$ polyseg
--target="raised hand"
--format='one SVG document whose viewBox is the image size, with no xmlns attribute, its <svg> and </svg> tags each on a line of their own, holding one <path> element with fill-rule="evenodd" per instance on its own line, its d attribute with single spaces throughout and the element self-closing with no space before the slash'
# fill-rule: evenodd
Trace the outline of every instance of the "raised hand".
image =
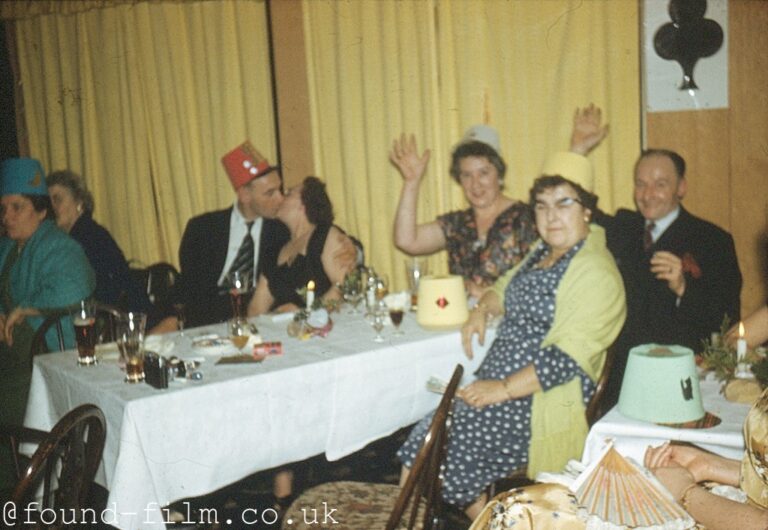
<svg viewBox="0 0 768 530">
<path fill-rule="evenodd" d="M 425 172 L 431 153 L 429 149 L 425 150 L 419 157 L 414 134 L 409 136 L 402 134 L 400 138 L 393 141 L 393 147 L 389 155 L 390 161 L 397 167 L 403 178 L 407 181 L 418 182 Z"/>
<path fill-rule="evenodd" d="M 598 145 L 600 144 L 607 134 L 609 129 L 607 124 L 603 126 L 602 121 L 601 109 L 592 103 L 589 106 L 582 109 L 577 108 L 574 115 L 570 150 L 576 154 L 586 155 Z"/>
</svg>

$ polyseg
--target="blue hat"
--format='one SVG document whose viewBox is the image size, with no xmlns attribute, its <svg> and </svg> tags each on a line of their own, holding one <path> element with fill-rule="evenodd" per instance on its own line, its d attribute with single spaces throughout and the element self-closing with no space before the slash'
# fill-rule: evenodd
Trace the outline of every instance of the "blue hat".
<svg viewBox="0 0 768 530">
<path fill-rule="evenodd" d="M 13 158 L 4 160 L 0 164 L 0 195 L 24 194 L 31 195 L 48 195 L 44 172 L 42 166 L 38 160 L 29 158 Z"/>
</svg>

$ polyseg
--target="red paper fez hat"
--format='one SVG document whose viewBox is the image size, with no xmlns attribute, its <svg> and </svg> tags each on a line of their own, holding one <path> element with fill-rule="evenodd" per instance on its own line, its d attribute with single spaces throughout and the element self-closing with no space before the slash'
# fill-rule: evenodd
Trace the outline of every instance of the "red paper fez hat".
<svg viewBox="0 0 768 530">
<path fill-rule="evenodd" d="M 278 166 L 272 166 L 252 145 L 248 140 L 241 145 L 224 155 L 221 159 L 226 172 L 235 190 L 246 184 L 256 178 L 263 176 L 276 169 Z"/>
</svg>

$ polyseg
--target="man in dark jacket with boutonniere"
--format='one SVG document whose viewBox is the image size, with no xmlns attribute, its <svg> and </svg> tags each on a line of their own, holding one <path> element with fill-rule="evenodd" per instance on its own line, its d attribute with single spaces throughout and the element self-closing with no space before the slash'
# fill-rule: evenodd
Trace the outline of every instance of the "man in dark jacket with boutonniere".
<svg viewBox="0 0 768 530">
<path fill-rule="evenodd" d="M 629 349 L 639 344 L 654 343 L 683 345 L 698 353 L 702 351 L 702 341 L 710 338 L 712 332 L 719 331 L 725 314 L 733 322 L 739 319 L 742 279 L 731 234 L 713 224 L 692 215 L 679 204 L 687 191 L 684 159 L 672 150 L 651 149 L 643 152 L 635 165 L 634 196 L 637 212 L 621 209 L 613 216 L 601 215 L 595 220 L 606 229 L 608 246 L 615 258 L 624 280 L 627 298 L 627 317 L 623 330 L 614 347 L 614 363 L 609 380 L 605 406 L 610 407 L 617 401 Z"/>
</svg>

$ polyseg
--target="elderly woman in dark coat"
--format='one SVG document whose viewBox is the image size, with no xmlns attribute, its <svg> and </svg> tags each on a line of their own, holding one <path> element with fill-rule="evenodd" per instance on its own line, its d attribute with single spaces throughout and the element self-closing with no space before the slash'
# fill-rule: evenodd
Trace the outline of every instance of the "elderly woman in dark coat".
<svg viewBox="0 0 768 530">
<path fill-rule="evenodd" d="M 81 176 L 69 170 L 59 170 L 51 173 L 46 179 L 48 190 L 58 226 L 80 244 L 96 274 L 96 287 L 93 296 L 97 301 L 127 310 L 145 312 L 149 312 L 151 307 L 147 294 L 131 276 L 125 256 L 107 229 L 95 221 L 92 216 L 94 205 L 93 197 Z"/>
</svg>

